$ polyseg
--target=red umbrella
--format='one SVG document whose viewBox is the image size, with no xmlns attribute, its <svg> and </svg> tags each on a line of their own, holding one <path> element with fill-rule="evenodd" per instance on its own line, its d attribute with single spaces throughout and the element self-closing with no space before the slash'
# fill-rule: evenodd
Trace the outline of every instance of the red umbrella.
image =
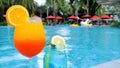
<svg viewBox="0 0 120 68">
<path fill-rule="evenodd" d="M 88 14 L 85 15 L 81 17 L 84 18 L 90 18 L 92 16 Z"/>
<path fill-rule="evenodd" d="M 105 14 L 106 15 L 102 15 L 101 18 L 102 19 L 111 19 L 111 17 L 110 16 Z"/>
<path fill-rule="evenodd" d="M 69 16 L 69 19 L 77 19 L 77 17 L 73 15 Z"/>
<path fill-rule="evenodd" d="M 89 19 L 93 20 L 99 20 L 101 18 L 95 15 L 93 16 L 91 16 L 93 17 Z"/>
<path fill-rule="evenodd" d="M 45 18 L 49 19 L 54 19 L 55 17 L 51 15 Z"/>
<path fill-rule="evenodd" d="M 60 16 L 57 16 L 56 19 L 59 20 L 64 19 Z"/>
</svg>

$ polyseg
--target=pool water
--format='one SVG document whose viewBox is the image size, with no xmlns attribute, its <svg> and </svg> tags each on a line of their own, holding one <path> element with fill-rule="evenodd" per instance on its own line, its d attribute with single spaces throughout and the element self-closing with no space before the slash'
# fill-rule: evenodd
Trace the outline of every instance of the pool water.
<svg viewBox="0 0 120 68">
<path fill-rule="evenodd" d="M 47 42 L 50 42 L 51 37 L 55 35 L 60 35 L 64 37 L 66 41 L 66 53 L 67 61 L 68 62 L 64 61 L 61 60 L 64 64 L 66 62 L 67 66 L 67 68 L 88 68 L 95 65 L 106 62 L 118 59 L 120 59 L 120 29 L 118 28 L 102 27 L 104 28 L 96 27 L 87 28 L 85 27 L 71 27 L 68 25 L 56 25 L 54 26 L 45 26 L 45 30 L 46 34 Z M 44 64 L 43 61 L 42 61 L 45 54 L 45 47 L 43 51 L 38 55 L 32 59 L 30 60 L 18 53 L 14 47 L 13 42 L 13 33 L 14 29 L 10 27 L 4 26 L 0 26 L 0 68 L 36 68 L 42 68 L 43 64 Z M 55 60 L 59 60 L 60 59 L 53 59 Z M 60 56 L 55 55 L 58 57 Z M 58 64 L 59 66 L 59 63 Z"/>
</svg>

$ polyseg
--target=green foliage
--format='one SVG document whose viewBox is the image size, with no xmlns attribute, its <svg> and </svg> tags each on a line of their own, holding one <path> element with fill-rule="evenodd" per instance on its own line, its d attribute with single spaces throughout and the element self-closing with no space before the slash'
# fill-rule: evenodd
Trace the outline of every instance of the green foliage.
<svg viewBox="0 0 120 68">
<path fill-rule="evenodd" d="M 101 5 L 96 2 L 96 0 L 89 0 L 89 7 L 87 4 L 87 0 L 68 0 L 70 1 L 64 0 L 46 0 L 46 4 L 43 6 L 39 6 L 38 3 L 37 3 L 33 0 L 0 0 L 0 10 L 4 11 L 2 12 L 0 12 L 0 19 L 4 18 L 3 17 L 3 13 L 5 14 L 8 7 L 13 6 L 11 5 L 15 5 L 17 4 L 22 5 L 28 9 L 30 16 L 32 16 L 36 13 L 34 13 L 36 10 L 40 10 L 38 15 L 40 15 L 40 17 L 44 17 L 44 19 L 47 15 L 47 8 L 49 7 L 48 11 L 49 13 L 48 15 L 52 14 L 52 15 L 56 14 L 56 16 L 58 12 L 60 14 L 64 13 L 63 14 L 64 19 L 67 19 L 68 15 L 74 14 L 77 9 L 78 13 L 80 10 L 81 12 L 77 14 L 81 14 L 78 16 L 81 16 L 87 12 L 85 11 L 89 9 L 89 14 L 91 15 L 95 15 L 95 14 L 99 16 L 103 15 L 104 13 L 104 9 Z M 118 12 L 120 8 L 118 7 L 117 6 Z M 82 8 L 83 10 L 80 9 Z M 120 14 L 119 15 L 120 17 Z"/>
<path fill-rule="evenodd" d="M 2 21 L 3 21 L 3 16 L 6 12 L 7 8 L 8 8 L 13 5 L 21 5 L 27 8 L 29 12 L 30 16 L 32 15 L 30 14 L 34 14 L 34 12 L 38 6 L 38 3 L 33 0 L 0 0 L 0 21 Z M 3 15 L 3 13 L 4 13 L 4 14 Z M 2 19 L 2 20 L 1 20 L 1 19 Z"/>
<path fill-rule="evenodd" d="M 104 7 L 100 6 L 98 10 L 96 10 L 95 15 L 99 16 L 103 16 L 101 15 L 105 14 Z"/>
<path fill-rule="evenodd" d="M 3 0 L 0 0 L 0 7 L 1 7 L 3 2 L 1 1 Z"/>
<path fill-rule="evenodd" d="M 3 5 L 7 2 L 4 0 L 0 0 L 0 7 L 3 7 L 1 8 L 6 7 Z"/>
<path fill-rule="evenodd" d="M 46 3 L 47 6 L 55 9 L 57 11 L 55 12 L 60 11 L 66 14 L 71 14 L 72 13 L 72 9 L 68 2 L 65 0 L 55 0 L 55 2 L 54 4 L 54 0 L 47 0 Z M 54 7 L 53 8 L 53 6 L 54 6 Z M 53 9 L 52 8 L 52 10 L 53 10 Z"/>
<path fill-rule="evenodd" d="M 46 5 L 50 7 L 53 6 L 53 1 L 55 0 L 46 0 Z"/>
<path fill-rule="evenodd" d="M 86 0 L 82 0 L 78 1 L 78 8 L 82 7 L 84 7 L 82 8 L 87 10 L 88 8 L 86 4 Z"/>
<path fill-rule="evenodd" d="M 72 9 L 68 3 L 64 0 L 59 1 L 61 0 L 57 0 L 56 4 L 57 6 L 57 8 L 58 10 L 64 12 L 62 13 L 71 14 L 72 13 Z"/>
<path fill-rule="evenodd" d="M 94 0 L 90 0 L 89 3 L 89 8 L 88 6 L 89 10 L 89 14 L 93 16 L 93 14 L 94 16 L 96 12 L 101 9 L 101 5 L 99 4 Z"/>
<path fill-rule="evenodd" d="M 109 25 L 112 27 L 120 27 L 120 22 L 114 21 Z"/>
<path fill-rule="evenodd" d="M 47 25 L 47 22 L 43 22 L 43 25 Z"/>
<path fill-rule="evenodd" d="M 27 8 L 31 17 L 32 13 L 33 15 L 35 11 L 38 7 L 38 3 L 34 2 L 34 0 L 15 0 L 14 3 L 15 5 L 19 5 L 18 4 L 23 6 Z"/>
<path fill-rule="evenodd" d="M 82 8 L 87 11 L 88 9 L 89 11 L 90 16 L 91 15 L 95 15 L 97 12 L 97 15 L 100 11 L 100 9 L 102 9 L 100 4 L 98 4 L 96 0 L 88 0 L 88 4 L 87 5 L 87 0 L 75 0 L 70 0 L 69 4 L 70 4 L 73 10 L 73 14 L 74 13 L 76 9 L 79 10 L 81 9 L 79 8 Z M 76 8 L 76 4 L 75 1 L 77 1 L 77 6 Z M 101 15 L 103 13 L 98 14 Z M 89 6 L 88 7 L 88 5 L 89 5 Z"/>
<path fill-rule="evenodd" d="M 0 22 L 0 26 L 7 26 L 7 22 L 5 20 L 4 22 Z"/>
</svg>

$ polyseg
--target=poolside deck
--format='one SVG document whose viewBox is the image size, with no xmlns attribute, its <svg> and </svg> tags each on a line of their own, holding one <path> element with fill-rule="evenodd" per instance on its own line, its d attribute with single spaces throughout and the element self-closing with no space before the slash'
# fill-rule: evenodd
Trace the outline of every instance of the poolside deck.
<svg viewBox="0 0 120 68">
<path fill-rule="evenodd" d="M 100 64 L 99 64 L 95 66 L 89 67 L 92 68 L 120 68 L 120 59 L 116 60 L 104 63 Z"/>
</svg>

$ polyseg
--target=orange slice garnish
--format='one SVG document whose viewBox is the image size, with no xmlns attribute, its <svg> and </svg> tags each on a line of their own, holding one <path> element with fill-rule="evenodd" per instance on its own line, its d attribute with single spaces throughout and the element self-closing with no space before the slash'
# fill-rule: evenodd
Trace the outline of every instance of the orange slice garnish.
<svg viewBox="0 0 120 68">
<path fill-rule="evenodd" d="M 7 11 L 6 14 L 6 19 L 9 25 L 13 26 L 14 27 L 18 26 L 19 25 L 24 24 L 28 21 L 29 17 L 29 14 L 26 8 L 20 5 L 15 5 L 11 6 Z"/>
</svg>

